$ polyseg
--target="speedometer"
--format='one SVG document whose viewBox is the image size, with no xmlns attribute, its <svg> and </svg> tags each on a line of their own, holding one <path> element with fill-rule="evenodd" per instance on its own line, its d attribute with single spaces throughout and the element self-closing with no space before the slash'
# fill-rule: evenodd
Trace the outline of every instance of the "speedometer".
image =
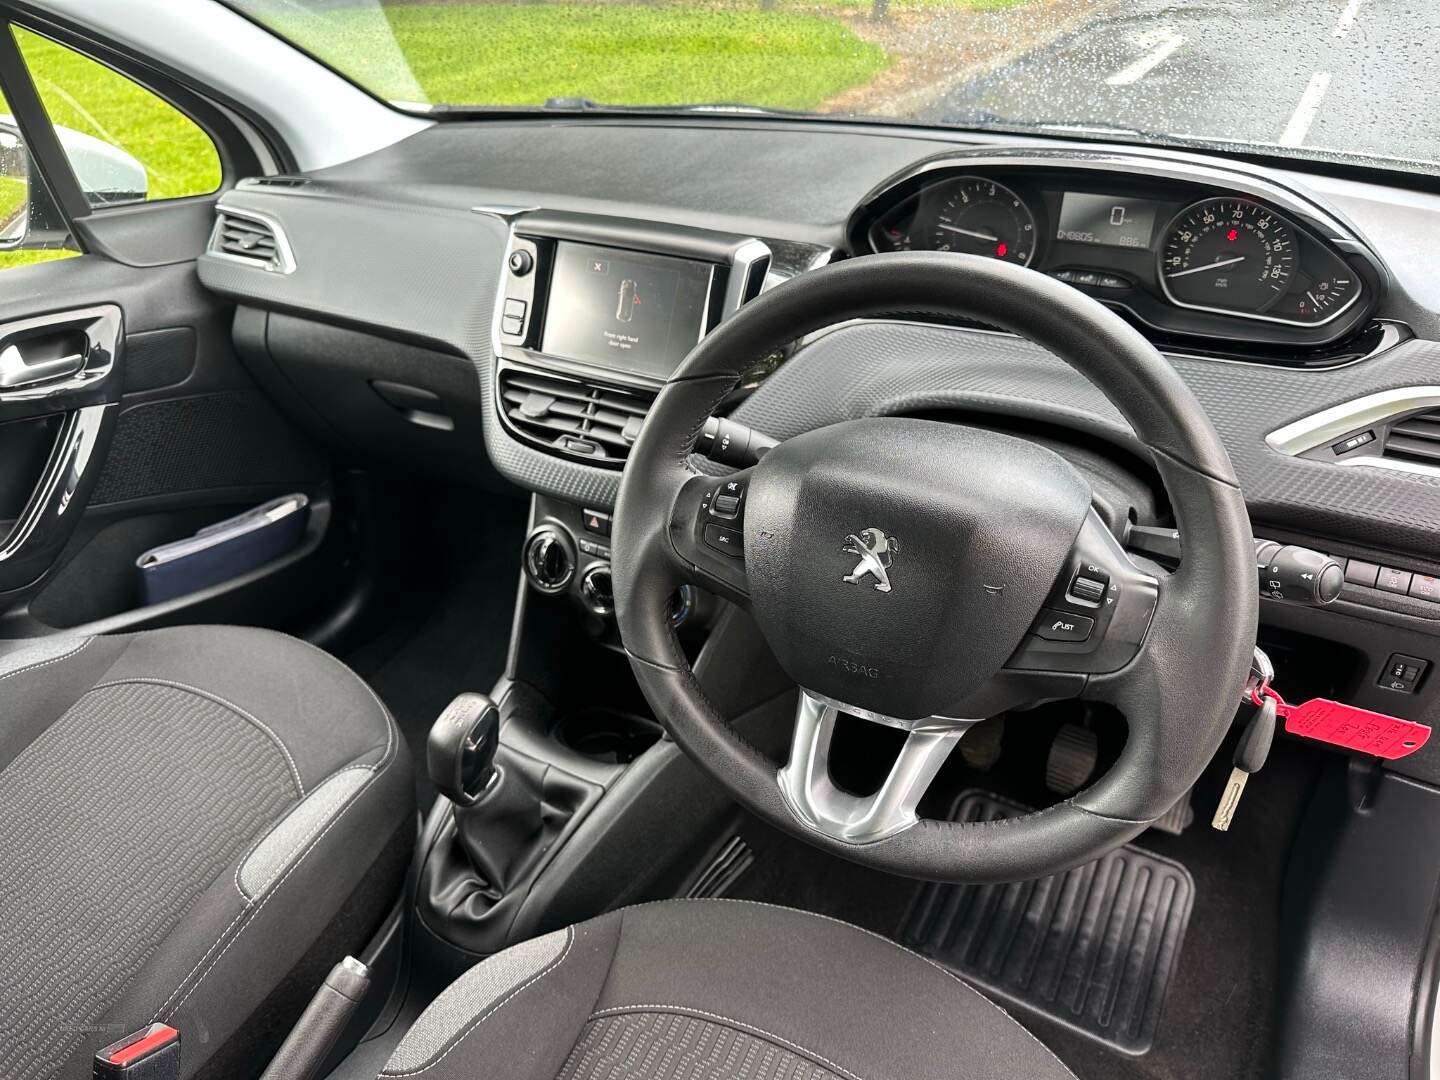
<svg viewBox="0 0 1440 1080">
<path fill-rule="evenodd" d="M 1290 226 L 1266 207 L 1254 201 L 1237 198 L 1214 198 L 1199 202 L 1181 212 L 1167 229 L 1159 259 L 1160 282 L 1169 299 L 1184 307 L 1257 314 L 1265 311 L 1285 296 L 1295 271 L 1296 241 Z"/>
<path fill-rule="evenodd" d="M 1013 191 L 993 181 L 979 177 L 965 177 L 950 186 L 940 203 L 933 227 L 931 241 L 934 249 L 986 256 L 1027 266 L 1034 255 L 1036 236 L 1034 217 L 1024 202 Z"/>
</svg>

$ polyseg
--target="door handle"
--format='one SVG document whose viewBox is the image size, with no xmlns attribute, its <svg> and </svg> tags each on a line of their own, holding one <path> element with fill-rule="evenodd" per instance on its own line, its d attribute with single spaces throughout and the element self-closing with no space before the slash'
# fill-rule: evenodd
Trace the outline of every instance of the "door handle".
<svg viewBox="0 0 1440 1080">
<path fill-rule="evenodd" d="M 27 361 L 17 344 L 11 344 L 0 351 L 0 390 L 20 389 L 76 374 L 83 368 L 85 360 L 84 352 L 77 352 L 61 356 Z"/>
<path fill-rule="evenodd" d="M 113 376 L 121 360 L 124 315 L 116 304 L 103 304 L 88 308 L 0 323 L 0 422 L 69 411 L 89 405 L 119 401 L 122 380 Z"/>
</svg>

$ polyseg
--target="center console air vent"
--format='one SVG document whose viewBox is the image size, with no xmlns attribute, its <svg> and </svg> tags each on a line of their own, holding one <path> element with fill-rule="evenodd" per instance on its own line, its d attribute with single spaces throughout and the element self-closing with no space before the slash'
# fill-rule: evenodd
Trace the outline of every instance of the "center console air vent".
<svg viewBox="0 0 1440 1080">
<path fill-rule="evenodd" d="M 616 388 L 548 374 L 542 374 L 514 368 L 503 368 L 499 374 L 500 413 L 510 428 L 524 438 L 559 453 L 596 464 L 617 467 L 623 463 L 638 436 L 655 394 L 644 391 Z"/>
<path fill-rule="evenodd" d="M 287 238 L 278 223 L 267 215 L 251 211 L 239 211 L 223 208 L 218 210 L 216 223 L 207 248 L 208 253 L 228 260 L 237 261 L 269 271 L 288 274 L 296 268 Z"/>
<path fill-rule="evenodd" d="M 1393 423 L 1385 440 L 1383 452 L 1384 457 L 1435 465 L 1440 465 L 1440 411 L 1431 411 L 1411 416 Z"/>
</svg>

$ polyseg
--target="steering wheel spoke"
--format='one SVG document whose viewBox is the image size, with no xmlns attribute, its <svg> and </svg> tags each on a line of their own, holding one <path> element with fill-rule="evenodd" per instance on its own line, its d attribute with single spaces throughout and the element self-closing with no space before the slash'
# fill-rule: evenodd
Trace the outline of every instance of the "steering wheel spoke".
<svg viewBox="0 0 1440 1080">
<path fill-rule="evenodd" d="M 744 518 L 751 470 L 747 469 L 722 477 L 696 475 L 683 482 L 676 491 L 669 515 L 669 538 L 678 573 L 689 582 L 746 608 L 750 605 L 749 585 L 745 564 Z"/>
<path fill-rule="evenodd" d="M 851 707 L 801 688 L 789 760 L 777 776 L 783 798 L 800 821 L 815 831 L 848 844 L 866 844 L 892 836 L 918 823 L 917 806 L 961 737 L 979 720 L 934 717 L 920 721 L 902 721 Z M 907 737 L 887 777 L 873 794 L 859 797 L 839 788 L 830 776 L 829 763 L 837 716 L 842 712 L 907 731 Z"/>
</svg>

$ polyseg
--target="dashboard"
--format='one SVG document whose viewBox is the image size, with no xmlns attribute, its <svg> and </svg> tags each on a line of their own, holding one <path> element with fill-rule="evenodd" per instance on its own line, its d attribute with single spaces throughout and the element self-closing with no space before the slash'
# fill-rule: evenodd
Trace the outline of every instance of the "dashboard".
<svg viewBox="0 0 1440 1080">
<path fill-rule="evenodd" d="M 472 484 L 517 486 L 564 510 L 576 543 L 572 591 L 611 557 L 608 525 L 628 453 L 657 395 L 693 343 L 760 293 L 833 261 L 904 248 L 945 249 L 1020 263 L 1094 297 L 1133 323 L 1163 354 L 1222 436 L 1258 534 L 1349 560 L 1344 595 L 1323 611 L 1262 599 L 1262 619 L 1296 653 L 1318 656 L 1337 682 L 1323 693 L 1410 718 L 1440 722 L 1440 675 L 1401 698 L 1382 683 L 1390 655 L 1440 658 L 1440 282 L 1430 269 L 1440 240 L 1440 193 L 1171 150 L 761 120 L 599 121 L 446 123 L 383 152 L 309 175 L 250 180 L 223 194 L 216 209 L 270 229 L 293 256 L 281 269 L 212 249 L 196 265 L 203 285 L 236 304 L 233 340 L 252 375 L 323 441 L 340 444 L 348 459 Z M 1127 523 L 1173 543 L 1177 530 L 1149 453 L 1113 405 L 1064 363 L 1015 334 L 903 314 L 832 327 L 761 355 L 715 413 L 778 440 L 856 416 L 918 415 L 995 428 L 1044 441 L 1083 465 L 1124 533 Z M 1410 774 L 1440 780 L 1440 743 L 1405 761 Z"/>
<path fill-rule="evenodd" d="M 1152 331 L 1234 342 L 1315 347 L 1338 341 L 1364 322 L 1384 296 L 1385 267 L 1347 223 L 1297 193 L 1216 167 L 1157 166 L 1119 154 L 1078 156 L 1038 153 L 1010 155 L 963 153 L 932 159 L 891 178 L 863 199 L 846 228 L 850 250 L 857 254 L 910 250 L 952 251 L 1028 266 L 1074 286 Z"/>
</svg>

